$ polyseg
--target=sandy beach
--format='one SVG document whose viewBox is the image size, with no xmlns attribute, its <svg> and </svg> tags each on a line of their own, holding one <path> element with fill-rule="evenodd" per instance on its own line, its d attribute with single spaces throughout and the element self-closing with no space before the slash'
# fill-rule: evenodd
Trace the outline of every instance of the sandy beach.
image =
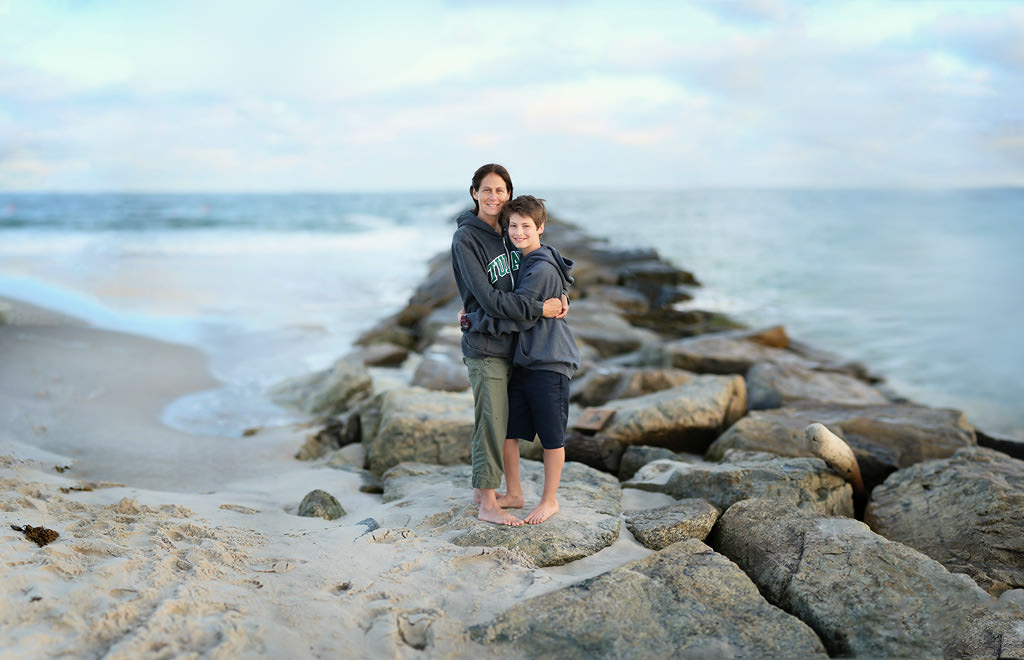
<svg viewBox="0 0 1024 660">
<path fill-rule="evenodd" d="M 310 430 L 302 425 L 260 431 L 243 438 L 199 437 L 173 430 L 160 422 L 161 410 L 177 397 L 215 385 L 198 350 L 88 326 L 75 319 L 9 299 L 0 333 L 0 470 L 3 504 L 0 628 L 4 658 L 151 658 L 482 657 L 487 653 L 462 635 L 467 624 L 486 621 L 512 604 L 650 554 L 624 530 L 616 544 L 593 556 L 563 567 L 538 569 L 506 550 L 460 547 L 400 532 L 437 511 L 436 502 L 384 504 L 380 495 L 361 493 L 359 472 L 293 458 Z M 296 515 L 300 500 L 316 487 L 335 495 L 348 514 L 334 522 Z M 11 526 L 42 526 L 59 532 L 58 540 L 40 548 Z M 622 506 L 657 505 L 669 496 L 629 490 Z M 421 652 L 428 626 L 433 644 Z"/>
</svg>

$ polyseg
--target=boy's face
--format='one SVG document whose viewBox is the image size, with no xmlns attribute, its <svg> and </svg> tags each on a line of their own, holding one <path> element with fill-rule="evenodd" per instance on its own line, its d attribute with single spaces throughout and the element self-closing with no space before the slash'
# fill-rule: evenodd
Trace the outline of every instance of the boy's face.
<svg viewBox="0 0 1024 660">
<path fill-rule="evenodd" d="M 508 234 L 514 245 L 522 251 L 524 255 L 527 254 L 540 247 L 540 238 L 544 230 L 543 226 L 538 228 L 535 222 L 532 218 L 515 213 L 512 213 L 509 218 Z"/>
</svg>

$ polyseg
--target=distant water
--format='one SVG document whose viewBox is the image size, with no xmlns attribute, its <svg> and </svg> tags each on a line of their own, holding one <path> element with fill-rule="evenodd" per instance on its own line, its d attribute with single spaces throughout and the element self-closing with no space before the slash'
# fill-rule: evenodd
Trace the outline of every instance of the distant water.
<svg viewBox="0 0 1024 660">
<path fill-rule="evenodd" d="M 427 259 L 450 246 L 451 219 L 469 200 L 463 191 L 433 193 L 289 195 L 64 195 L 0 194 L 0 294 L 84 317 L 95 325 L 193 345 L 205 351 L 224 388 L 184 398 L 168 409 L 167 422 L 193 432 L 235 436 L 248 426 L 288 422 L 288 415 L 262 398 L 262 389 L 282 378 L 321 368 L 348 350 L 357 334 L 402 306 L 425 271 Z M 1024 440 L 1024 385 L 1017 374 L 1024 362 L 1019 284 L 1024 281 L 1024 189 L 977 191 L 898 192 L 878 191 L 526 191 L 546 198 L 552 211 L 621 247 L 655 247 L 663 257 L 695 273 L 704 286 L 693 306 L 723 311 L 754 326 L 782 323 L 793 337 L 866 364 L 901 393 L 929 405 L 957 407 L 986 432 Z"/>
</svg>

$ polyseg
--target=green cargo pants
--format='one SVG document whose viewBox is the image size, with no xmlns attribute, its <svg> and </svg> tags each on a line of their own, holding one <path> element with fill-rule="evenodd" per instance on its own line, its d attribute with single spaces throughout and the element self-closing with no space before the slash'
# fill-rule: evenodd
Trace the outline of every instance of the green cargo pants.
<svg viewBox="0 0 1024 660">
<path fill-rule="evenodd" d="M 472 484 L 474 488 L 498 489 L 501 485 L 503 474 L 503 448 L 506 435 L 508 416 L 508 402 L 507 387 L 510 375 L 510 365 L 506 360 L 499 358 L 485 358 L 481 359 L 465 358 L 474 399 L 474 428 L 472 438 Z"/>
</svg>

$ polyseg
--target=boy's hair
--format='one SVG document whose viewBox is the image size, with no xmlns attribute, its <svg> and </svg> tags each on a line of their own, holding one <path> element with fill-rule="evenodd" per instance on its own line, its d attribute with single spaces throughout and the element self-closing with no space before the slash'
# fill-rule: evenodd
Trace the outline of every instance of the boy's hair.
<svg viewBox="0 0 1024 660">
<path fill-rule="evenodd" d="M 501 214 L 501 221 L 503 225 L 507 227 L 510 217 L 514 213 L 521 216 L 531 218 L 534 222 L 538 229 L 546 225 L 547 215 L 545 204 L 545 200 L 531 195 L 522 195 L 506 203 L 502 209 Z"/>
</svg>

